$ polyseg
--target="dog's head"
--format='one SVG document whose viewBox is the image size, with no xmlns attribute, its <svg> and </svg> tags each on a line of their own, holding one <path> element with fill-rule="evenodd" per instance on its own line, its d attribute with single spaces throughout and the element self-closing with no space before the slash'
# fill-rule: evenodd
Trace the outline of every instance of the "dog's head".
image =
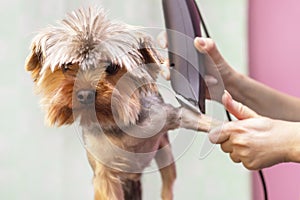
<svg viewBox="0 0 300 200">
<path fill-rule="evenodd" d="M 37 93 L 43 97 L 41 103 L 47 113 L 46 117 L 48 124 L 60 126 L 73 123 L 76 118 L 80 118 L 81 124 L 87 125 L 96 121 L 100 122 L 102 126 L 110 127 L 115 126 L 116 120 L 119 124 L 126 125 L 137 122 L 141 107 L 140 102 L 141 96 L 158 92 L 154 82 L 159 71 L 160 57 L 154 48 L 151 39 L 139 29 L 120 22 L 112 21 L 108 20 L 103 9 L 97 8 L 90 8 L 86 9 L 80 9 L 71 13 L 56 26 L 51 26 L 40 31 L 33 40 L 31 47 L 31 52 L 27 58 L 25 66 L 26 70 L 30 71 L 36 87 Z"/>
</svg>

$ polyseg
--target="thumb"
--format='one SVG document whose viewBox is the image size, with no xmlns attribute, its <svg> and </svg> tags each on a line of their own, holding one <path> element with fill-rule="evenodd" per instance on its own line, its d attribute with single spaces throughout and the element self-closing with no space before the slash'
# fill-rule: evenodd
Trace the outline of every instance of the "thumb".
<svg viewBox="0 0 300 200">
<path fill-rule="evenodd" d="M 257 113 L 241 103 L 236 101 L 232 99 L 232 97 L 229 93 L 229 92 L 225 90 L 224 93 L 224 95 L 222 97 L 222 102 L 227 110 L 232 114 L 238 119 L 241 120 L 251 118 L 259 117 L 259 115 Z"/>
<path fill-rule="evenodd" d="M 194 40 L 194 45 L 198 51 L 204 54 L 206 54 L 211 58 L 215 65 L 220 65 L 226 62 L 219 51 L 217 47 L 217 46 L 213 40 L 209 38 L 197 37 Z"/>
</svg>

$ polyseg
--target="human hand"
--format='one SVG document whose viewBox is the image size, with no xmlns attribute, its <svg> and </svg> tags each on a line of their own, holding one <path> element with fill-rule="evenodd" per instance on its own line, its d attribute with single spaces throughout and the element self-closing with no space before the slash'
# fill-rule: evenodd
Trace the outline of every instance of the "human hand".
<svg viewBox="0 0 300 200">
<path fill-rule="evenodd" d="M 233 84 L 232 83 L 235 77 L 238 73 L 228 64 L 219 51 L 216 44 L 213 40 L 209 38 L 197 37 L 194 41 L 194 45 L 200 53 L 204 54 L 205 58 L 205 65 L 206 69 L 205 81 L 207 86 L 206 97 L 207 99 L 211 99 L 216 101 L 221 102 L 222 97 L 224 89 L 229 90 Z"/>
<path fill-rule="evenodd" d="M 219 52 L 217 47 L 213 40 L 209 38 L 201 38 L 197 37 L 194 41 L 194 45 L 199 52 L 205 55 L 205 68 L 206 74 L 204 78 L 206 85 L 206 99 L 211 99 L 216 101 L 221 102 L 221 100 L 224 89 L 229 89 L 234 76 L 237 72 L 232 68 L 227 63 Z M 166 32 L 161 32 L 157 38 L 158 43 L 161 48 L 168 48 L 167 40 L 167 36 Z M 162 76 L 168 80 L 170 79 L 169 64 L 167 60 L 161 67 L 161 72 Z"/>
<path fill-rule="evenodd" d="M 212 143 L 220 144 L 223 151 L 230 154 L 232 160 L 237 163 L 242 162 L 245 167 L 251 170 L 256 170 L 271 166 L 282 162 L 295 161 L 299 161 L 299 153 L 297 141 L 300 141 L 297 131 L 299 131 L 299 123 L 290 122 L 270 119 L 259 115 L 247 107 L 233 100 L 229 93 L 225 92 L 222 99 L 224 105 L 229 112 L 239 119 L 238 121 L 228 122 L 223 125 L 213 129 L 209 133 L 209 138 Z"/>
</svg>

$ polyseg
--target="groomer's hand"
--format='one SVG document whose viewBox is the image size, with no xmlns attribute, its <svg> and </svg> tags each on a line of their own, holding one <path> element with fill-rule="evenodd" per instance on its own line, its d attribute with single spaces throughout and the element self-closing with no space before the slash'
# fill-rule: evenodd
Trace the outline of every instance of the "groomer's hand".
<svg viewBox="0 0 300 200">
<path fill-rule="evenodd" d="M 221 102 L 221 100 L 224 89 L 229 90 L 234 87 L 231 86 L 236 84 L 232 82 L 236 79 L 233 78 L 239 75 L 224 59 L 218 50 L 216 45 L 212 39 L 206 38 L 195 38 L 194 43 L 195 46 L 198 51 L 205 55 L 205 59 L 206 75 L 204 78 L 207 86 L 206 94 L 206 98 L 214 100 Z M 167 40 L 167 36 L 165 31 L 159 34 L 157 38 L 158 43 L 161 48 L 168 48 Z M 164 78 L 169 79 L 170 77 L 169 65 L 167 61 L 163 66 L 162 64 L 162 69 L 161 73 Z"/>
<path fill-rule="evenodd" d="M 229 122 L 213 129 L 209 133 L 209 138 L 212 143 L 220 144 L 223 151 L 230 154 L 232 160 L 237 163 L 242 162 L 245 167 L 251 170 L 256 170 L 271 166 L 278 163 L 292 161 L 299 162 L 299 157 L 300 127 L 299 123 L 290 122 L 270 119 L 259 115 L 247 107 L 232 99 L 231 95 L 226 91 L 222 99 L 223 103 L 227 110 L 237 118 L 237 121 Z"/>
<path fill-rule="evenodd" d="M 226 61 L 218 50 L 217 46 L 213 40 L 209 38 L 198 37 L 194 39 L 194 44 L 196 48 L 200 53 L 204 54 L 205 60 L 206 73 L 205 80 L 207 87 L 207 91 L 206 95 L 208 100 L 209 99 L 215 100 L 221 103 L 222 96 L 224 89 L 229 90 L 232 88 L 233 82 L 238 74 Z"/>
</svg>

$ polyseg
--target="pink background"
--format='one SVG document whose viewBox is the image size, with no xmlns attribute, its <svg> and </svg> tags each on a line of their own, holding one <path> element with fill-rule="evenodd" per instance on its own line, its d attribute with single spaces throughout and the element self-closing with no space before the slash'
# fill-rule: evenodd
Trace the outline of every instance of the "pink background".
<svg viewBox="0 0 300 200">
<path fill-rule="evenodd" d="M 300 19 L 300 0 L 249 0 L 249 68 L 250 76 L 257 80 L 266 84 L 274 88 L 289 94 L 300 97 Z M 264 170 L 269 194 L 269 199 L 274 200 L 292 200 L 300 198 L 300 164 L 282 164 L 277 166 Z M 258 178 L 257 173 L 253 173 L 253 199 L 258 200 L 262 200 L 263 198 L 261 182 Z"/>
</svg>

